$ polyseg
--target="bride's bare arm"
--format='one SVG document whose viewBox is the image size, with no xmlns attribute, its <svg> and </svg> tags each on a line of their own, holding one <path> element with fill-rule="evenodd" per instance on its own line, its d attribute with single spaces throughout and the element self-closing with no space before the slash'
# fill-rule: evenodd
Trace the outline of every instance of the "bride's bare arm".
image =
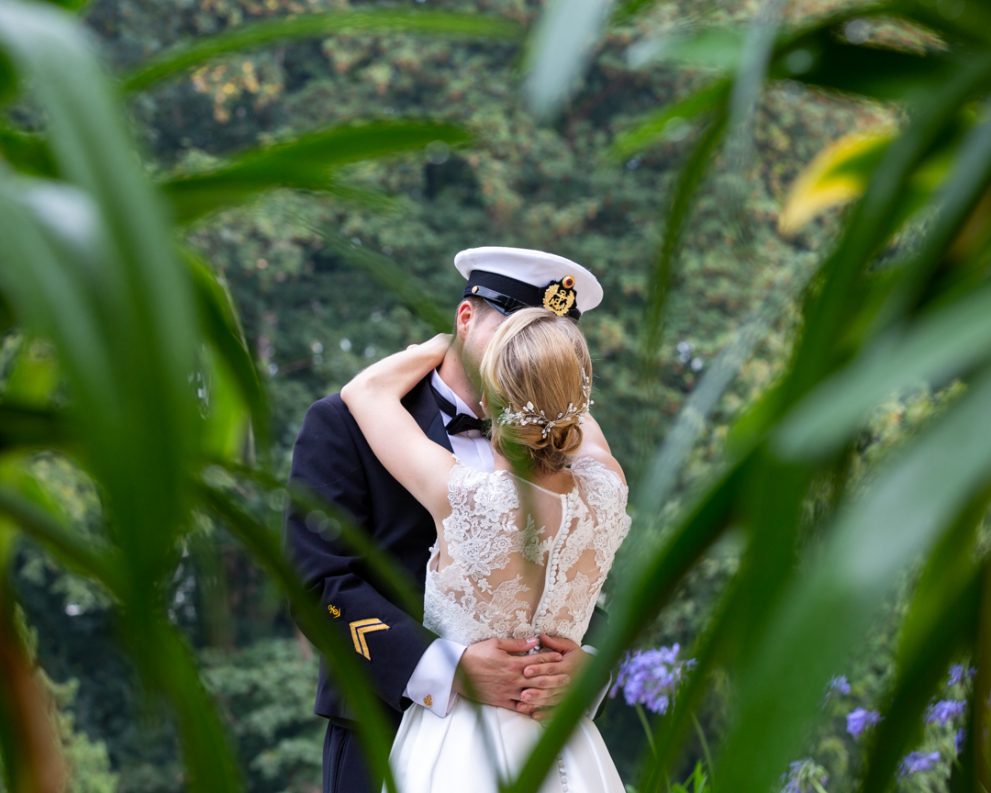
<svg viewBox="0 0 991 793">
<path fill-rule="evenodd" d="M 362 371 L 341 389 L 341 396 L 376 456 L 393 477 L 435 516 L 447 513 L 447 473 L 453 464 L 452 454 L 428 438 L 400 402 L 402 397 L 442 362 L 452 339 L 448 334 L 439 334 L 430 340 L 384 358 Z"/>
</svg>

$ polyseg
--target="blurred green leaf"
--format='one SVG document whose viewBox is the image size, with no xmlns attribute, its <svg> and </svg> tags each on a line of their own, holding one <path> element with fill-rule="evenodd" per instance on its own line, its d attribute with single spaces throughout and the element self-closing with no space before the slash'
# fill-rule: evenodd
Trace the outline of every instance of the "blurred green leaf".
<svg viewBox="0 0 991 793">
<path fill-rule="evenodd" d="M 608 157 L 619 160 L 624 159 L 650 146 L 661 143 L 672 137 L 682 137 L 690 121 L 702 114 L 710 112 L 719 104 L 726 100 L 730 85 L 727 80 L 719 80 L 704 87 L 675 102 L 667 105 L 643 118 L 633 128 L 618 135 L 608 151 Z"/>
<path fill-rule="evenodd" d="M 208 39 L 202 39 L 157 56 L 124 79 L 123 87 L 127 91 L 138 91 L 224 54 L 242 52 L 283 40 L 324 36 L 340 33 L 358 34 L 412 33 L 439 36 L 501 40 L 514 40 L 520 36 L 521 30 L 517 24 L 506 18 L 424 9 L 410 10 L 391 8 L 353 10 L 315 15 L 305 15 L 257 22 L 230 30 Z"/>
<path fill-rule="evenodd" d="M 55 165 L 45 139 L 40 135 L 22 132 L 6 126 L 0 126 L 0 157 L 10 163 L 15 163 L 19 172 L 43 176 L 54 176 Z M 2 101 L 3 89 L 3 59 L 0 57 L 0 101 Z"/>
<path fill-rule="evenodd" d="M 90 0 L 43 0 L 47 2 L 65 9 L 69 11 L 78 11 L 88 6 Z"/>
<path fill-rule="evenodd" d="M 714 775 L 717 790 L 723 780 L 732 780 L 733 789 L 760 790 L 770 787 L 790 759 L 799 751 L 805 730 L 821 718 L 820 702 L 827 682 L 861 642 L 879 606 L 907 565 L 932 546 L 944 529 L 991 478 L 991 447 L 973 432 L 991 407 L 991 377 L 986 372 L 965 395 L 883 469 L 867 494 L 842 509 L 822 548 L 779 600 L 769 627 L 762 635 L 751 636 L 752 661 L 739 671 L 738 703 L 733 723 L 721 750 Z M 763 726 L 755 733 L 752 725 L 759 723 Z"/>
<path fill-rule="evenodd" d="M 269 426 L 270 406 L 252 357 L 248 349 L 229 293 L 218 281 L 206 263 L 190 250 L 184 248 L 182 255 L 191 275 L 195 298 L 205 336 L 218 354 L 214 359 L 214 367 L 223 384 L 225 399 L 234 398 L 227 388 L 236 388 L 248 410 L 258 449 L 266 459 L 270 436 Z M 214 413 L 218 421 L 224 422 L 232 420 L 228 409 L 216 405 Z M 232 425 L 223 434 L 237 432 Z"/>
<path fill-rule="evenodd" d="M 211 459 L 235 459 L 244 455 L 248 447 L 250 436 L 249 412 L 236 378 L 223 356 L 206 349 L 202 356 L 203 363 L 201 371 L 203 377 L 204 425 L 201 437 L 204 454 Z"/>
<path fill-rule="evenodd" d="M 403 210 L 405 203 L 403 199 L 381 191 L 344 182 L 334 177 L 324 192 L 344 203 L 363 209 L 379 213 L 397 213 Z"/>
<path fill-rule="evenodd" d="M 59 380 L 59 371 L 56 359 L 44 343 L 22 337 L 16 350 L 2 386 L 1 402 L 7 405 L 18 404 L 24 408 L 46 408 L 50 405 Z"/>
<path fill-rule="evenodd" d="M 848 366 L 826 381 L 796 406 L 775 430 L 774 447 L 780 454 L 792 458 L 808 458 L 834 452 L 851 439 L 873 408 L 885 399 L 908 387 L 929 383 L 940 383 L 986 359 L 991 349 L 991 289 L 985 289 L 922 317 L 908 333 L 896 329 L 876 341 Z"/>
<path fill-rule="evenodd" d="M 696 713 L 702 699 L 710 690 L 713 673 L 724 659 L 734 642 L 740 639 L 738 612 L 745 601 L 739 575 L 729 582 L 716 607 L 704 633 L 698 637 L 686 657 L 691 657 L 696 662 L 688 669 L 668 712 L 663 719 L 657 719 L 654 730 L 654 744 L 657 748 L 656 754 L 642 764 L 636 790 L 660 790 L 666 783 L 682 756 L 685 740 L 693 725 Z"/>
<path fill-rule="evenodd" d="M 641 337 L 644 354 L 649 357 L 658 349 L 662 336 L 664 313 L 676 258 L 680 245 L 682 232 L 691 215 L 696 194 L 713 163 L 715 153 L 722 141 L 726 131 L 727 107 L 721 106 L 714 111 L 713 116 L 699 134 L 678 175 L 673 191 L 669 206 L 664 214 L 664 227 L 662 239 L 651 265 L 649 276 L 649 291 L 644 323 L 641 329 Z"/>
<path fill-rule="evenodd" d="M 575 87 L 586 67 L 592 52 L 608 19 L 612 4 L 611 0 L 551 0 L 545 7 L 528 40 L 524 66 L 525 75 L 524 94 L 531 112 L 543 119 L 552 117 Z"/>
<path fill-rule="evenodd" d="M 420 149 L 438 142 L 450 146 L 466 145 L 472 138 L 463 128 L 442 123 L 405 120 L 352 123 L 308 134 L 289 141 L 245 152 L 213 170 L 201 173 L 175 175 L 160 183 L 173 208 L 173 214 L 179 222 L 189 222 L 213 211 L 245 201 L 265 190 L 280 187 L 334 192 L 334 182 L 329 173 L 331 168 L 358 161 L 384 157 Z"/>
<path fill-rule="evenodd" d="M 969 648 L 970 639 L 979 629 L 981 590 L 984 573 L 980 565 L 974 565 L 977 529 L 987 509 L 989 494 L 979 496 L 944 536 L 927 562 L 923 576 L 917 587 L 904 620 L 904 628 L 897 659 L 897 678 L 893 690 L 881 708 L 884 718 L 870 737 L 867 768 L 860 786 L 862 793 L 887 788 L 898 769 L 899 762 L 922 734 L 926 709 L 939 689 L 951 660 Z"/>
<path fill-rule="evenodd" d="M 12 98 L 16 91 L 17 79 L 17 75 L 12 63 L 5 54 L 0 53 L 0 105 L 4 104 Z"/>
<path fill-rule="evenodd" d="M 165 697 L 174 715 L 180 743 L 188 772 L 182 783 L 191 790 L 242 791 L 244 783 L 223 724 L 219 717 L 216 706 L 204 687 L 199 675 L 197 660 L 184 636 L 163 614 L 140 614 L 124 608 L 121 615 L 121 637 L 128 656 L 148 685 L 149 693 Z"/>
<path fill-rule="evenodd" d="M 961 0 L 953 9 L 952 13 L 948 13 L 946 8 L 931 4 L 925 0 L 900 0 L 895 7 L 898 13 L 926 28 L 938 32 L 945 42 L 957 45 L 961 44 L 985 46 L 991 41 L 991 9 L 981 0 Z"/>
<path fill-rule="evenodd" d="M 610 22 L 612 26 L 619 26 L 629 22 L 655 4 L 657 0 L 624 0 L 615 5 Z"/>
<path fill-rule="evenodd" d="M 30 537 L 68 568 L 100 582 L 111 593 L 119 593 L 123 588 L 120 571 L 121 561 L 116 551 L 105 544 L 86 538 L 66 525 L 52 512 L 58 510 L 46 494 L 39 492 L 37 485 L 26 488 L 23 475 L 17 478 L 18 490 L 0 485 L 0 515 L 10 521 L 22 533 Z M 4 461 L 4 468 L 12 463 Z"/>
<path fill-rule="evenodd" d="M 166 696 L 179 724 L 192 790 L 226 791 L 238 788 L 233 757 L 211 703 L 192 686 L 196 668 L 185 656 L 171 626 L 164 627 L 159 586 L 175 561 L 177 536 L 190 516 L 190 475 L 197 423 L 194 394 L 188 378 L 194 367 L 198 334 L 188 273 L 174 258 L 171 233 L 155 193 L 138 163 L 120 105 L 80 21 L 52 7 L 12 1 L 0 4 L 0 45 L 33 87 L 33 97 L 46 117 L 48 138 L 60 178 L 84 194 L 93 211 L 95 231 L 70 248 L 60 239 L 53 243 L 11 193 L 10 181 L 0 184 L 0 225 L 4 242 L 0 285 L 27 329 L 52 341 L 65 372 L 70 399 L 68 415 L 83 458 L 102 488 L 114 543 L 121 552 L 114 592 L 127 607 L 121 614 L 121 633 L 148 689 Z"/>
<path fill-rule="evenodd" d="M 439 305 L 434 295 L 407 271 L 385 255 L 356 244 L 333 230 L 315 228 L 300 217 L 299 222 L 311 231 L 321 236 L 329 248 L 353 265 L 358 267 L 384 287 L 393 291 L 396 297 L 414 314 L 438 332 L 448 332 L 451 325 L 450 312 Z"/>
<path fill-rule="evenodd" d="M 971 240 L 964 244 L 958 244 L 970 231 L 968 227 L 982 221 L 987 210 L 988 196 L 991 185 L 991 100 L 986 100 L 978 116 L 981 122 L 969 130 L 958 150 L 948 178 L 943 181 L 939 192 L 932 204 L 936 216 L 928 233 L 916 249 L 907 256 L 902 265 L 906 275 L 897 286 L 884 318 L 917 309 L 920 303 L 935 302 L 939 291 L 932 282 L 942 268 L 948 264 L 958 267 L 962 264 L 960 257 L 966 257 L 968 244 L 973 247 L 977 240 Z M 976 261 L 981 261 L 981 251 L 977 250 L 972 252 Z"/>
<path fill-rule="evenodd" d="M 634 66 L 641 67 L 653 62 L 673 63 L 690 68 L 712 69 L 727 74 L 738 70 L 745 47 L 745 31 L 730 27 L 709 26 L 688 32 L 675 31 L 639 44 L 631 50 L 630 57 Z"/>
<path fill-rule="evenodd" d="M 0 448 L 7 450 L 30 448 L 61 447 L 66 446 L 71 437 L 67 430 L 65 417 L 58 411 L 32 405 L 21 405 L 4 400 L 0 404 Z"/>
<path fill-rule="evenodd" d="M 836 31 L 817 28 L 813 33 L 804 35 L 782 47 L 777 54 L 771 74 L 774 78 L 795 80 L 808 85 L 885 101 L 916 101 L 925 99 L 925 94 L 952 77 L 966 55 L 954 56 L 934 51 L 922 53 L 882 48 L 878 46 L 848 44 L 839 40 Z"/>
</svg>

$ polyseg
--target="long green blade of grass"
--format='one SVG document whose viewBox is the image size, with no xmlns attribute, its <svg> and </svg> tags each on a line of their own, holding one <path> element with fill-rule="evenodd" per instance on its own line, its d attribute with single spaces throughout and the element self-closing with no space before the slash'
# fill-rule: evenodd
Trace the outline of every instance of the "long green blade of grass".
<svg viewBox="0 0 991 793">
<path fill-rule="evenodd" d="M 333 190 L 330 169 L 356 161 L 374 159 L 422 149 L 431 144 L 441 143 L 450 146 L 461 146 L 470 142 L 471 135 L 461 127 L 437 122 L 410 120 L 383 120 L 351 123 L 307 134 L 292 140 L 242 153 L 215 169 L 200 173 L 173 175 L 160 183 L 178 221 L 189 222 L 213 211 L 240 203 L 266 190 L 279 187 L 315 190 Z"/>
<path fill-rule="evenodd" d="M 123 86 L 126 91 L 138 91 L 223 55 L 240 52 L 282 41 L 343 33 L 354 34 L 362 33 L 377 34 L 404 33 L 512 41 L 521 35 L 520 26 L 507 18 L 424 9 L 411 10 L 392 8 L 357 10 L 352 10 L 315 15 L 307 15 L 252 23 L 163 53 L 124 78 Z"/>
</svg>

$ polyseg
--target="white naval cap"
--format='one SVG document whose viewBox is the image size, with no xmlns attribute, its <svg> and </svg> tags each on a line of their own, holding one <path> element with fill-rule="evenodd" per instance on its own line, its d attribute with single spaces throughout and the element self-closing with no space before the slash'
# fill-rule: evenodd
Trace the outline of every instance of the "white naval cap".
<svg viewBox="0 0 991 793">
<path fill-rule="evenodd" d="M 595 308 L 602 300 L 603 290 L 595 276 L 583 266 L 565 257 L 543 251 L 510 247 L 488 246 L 462 250 L 455 256 L 454 265 L 467 280 L 464 296 L 474 295 L 483 299 L 505 315 L 524 307 L 542 306 L 561 316 L 567 315 L 577 319 L 585 312 Z"/>
</svg>

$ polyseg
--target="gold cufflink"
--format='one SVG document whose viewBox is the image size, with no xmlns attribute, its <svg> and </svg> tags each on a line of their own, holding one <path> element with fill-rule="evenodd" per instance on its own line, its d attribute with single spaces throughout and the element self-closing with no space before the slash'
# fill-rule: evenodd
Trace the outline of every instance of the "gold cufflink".
<svg viewBox="0 0 991 793">
<path fill-rule="evenodd" d="M 432 706 L 432 701 L 433 703 L 432 697 L 429 693 L 424 697 L 423 702 L 423 704 L 428 708 Z"/>
</svg>

